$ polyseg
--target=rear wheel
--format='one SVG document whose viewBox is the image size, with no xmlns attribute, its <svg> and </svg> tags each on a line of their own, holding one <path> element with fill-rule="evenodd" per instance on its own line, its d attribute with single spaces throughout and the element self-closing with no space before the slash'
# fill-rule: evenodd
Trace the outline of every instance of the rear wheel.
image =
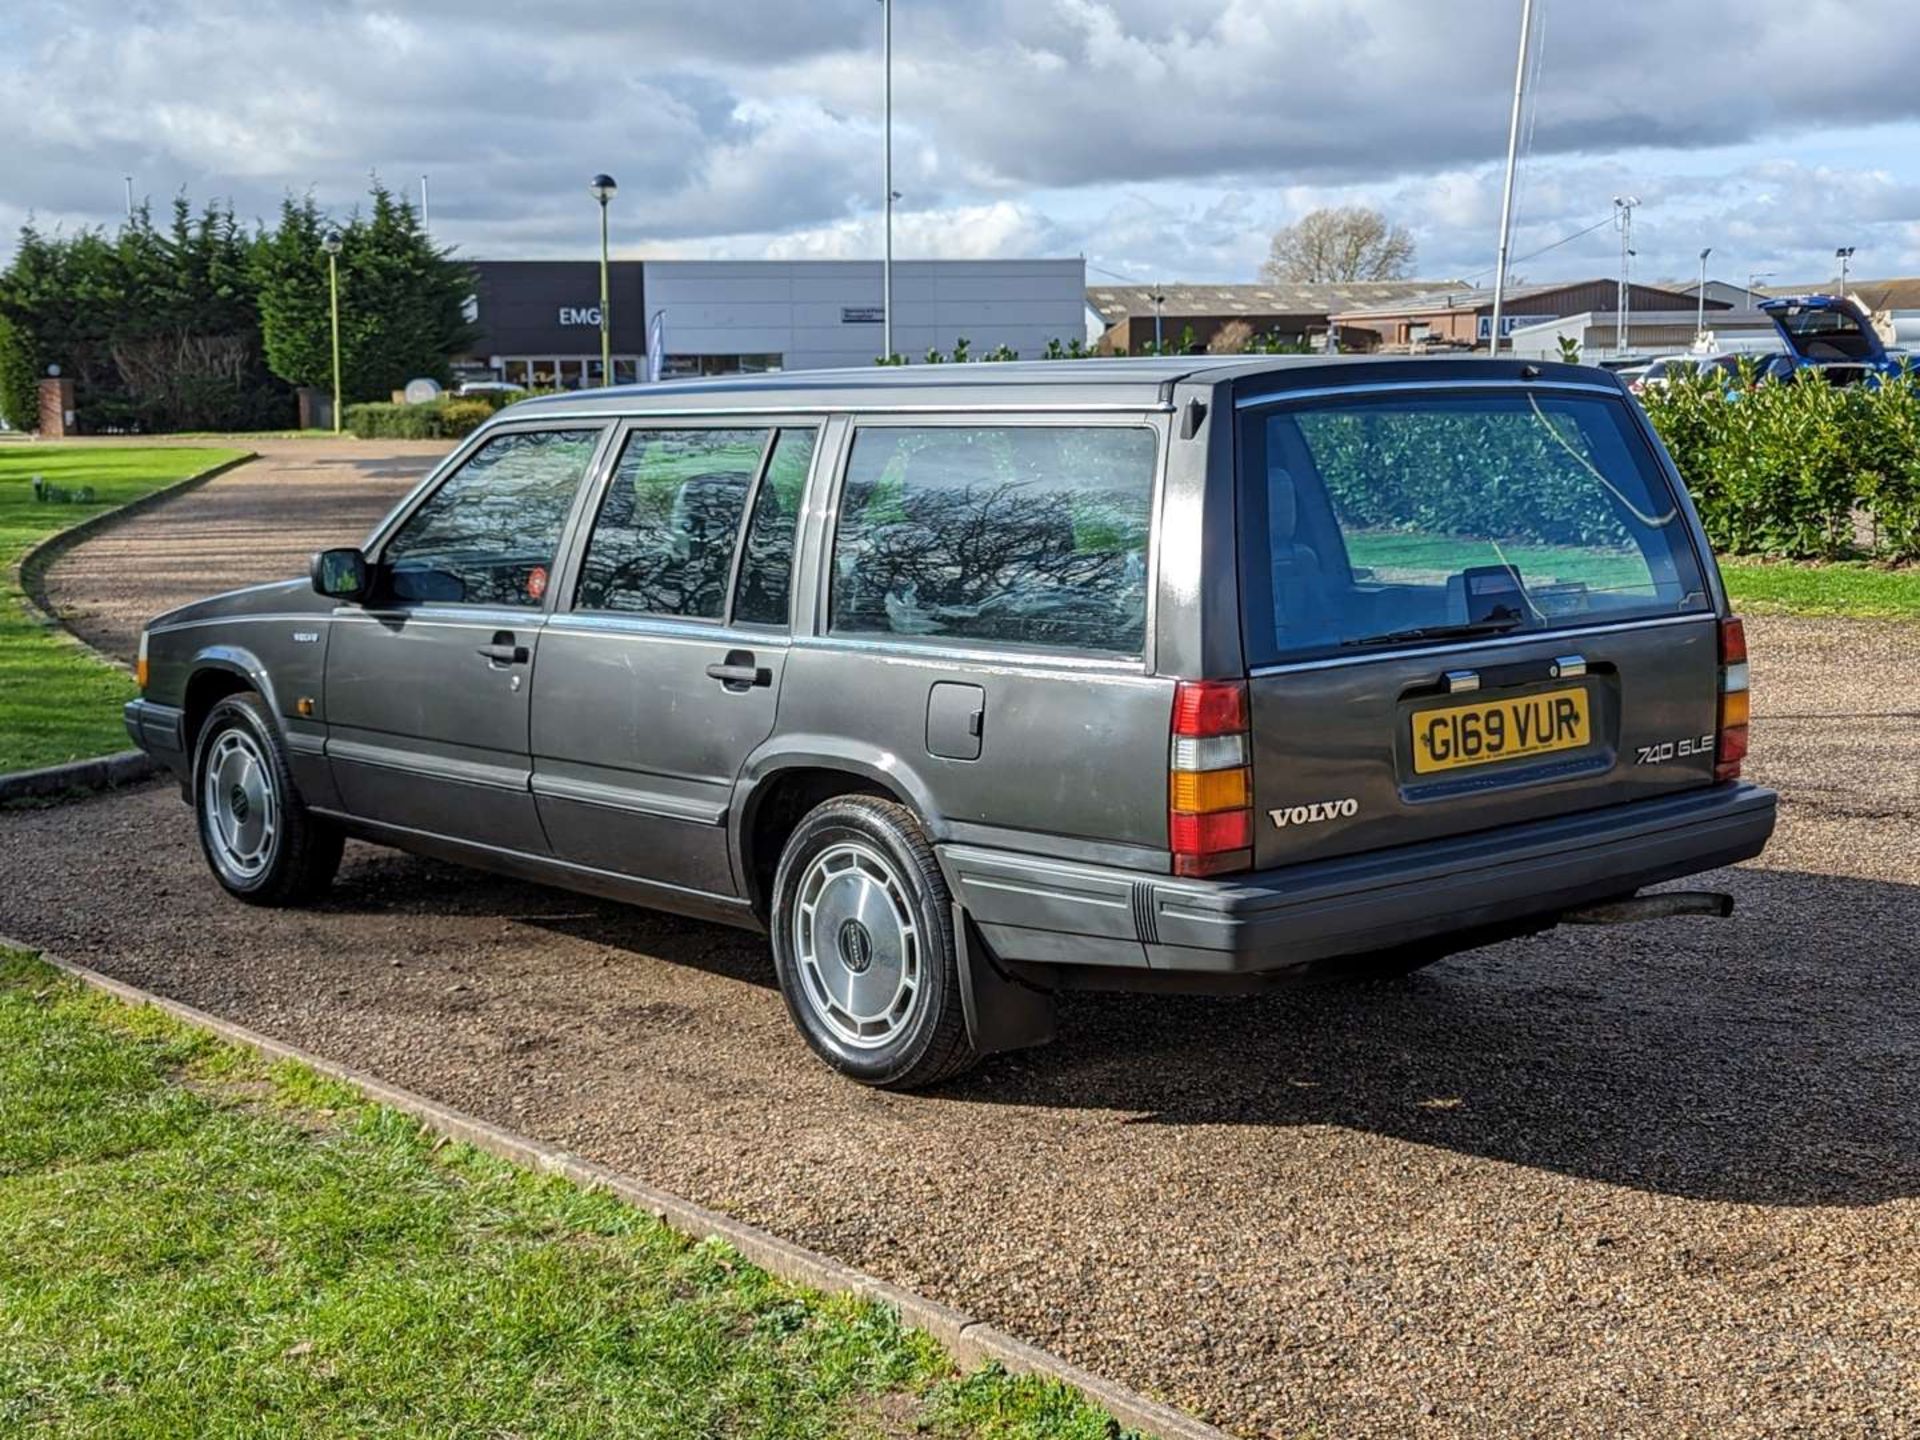
<svg viewBox="0 0 1920 1440">
<path fill-rule="evenodd" d="M 775 877 L 772 945 L 780 987 L 794 1022 L 814 1051 L 841 1073 L 870 1085 L 907 1089 L 929 1086 L 963 1071 L 977 1059 L 965 1026 L 949 893 L 931 848 L 910 811 L 893 801 L 858 795 L 832 798 L 805 815 L 787 842 Z"/>
<path fill-rule="evenodd" d="M 330 885 L 342 856 L 342 832 L 309 813 L 295 789 L 284 745 L 263 701 L 255 692 L 240 692 L 217 701 L 202 727 L 196 747 L 194 791 L 196 816 L 203 851 L 216 878 L 229 893 L 248 903 L 270 906 L 294 905 L 319 897 Z"/>
</svg>

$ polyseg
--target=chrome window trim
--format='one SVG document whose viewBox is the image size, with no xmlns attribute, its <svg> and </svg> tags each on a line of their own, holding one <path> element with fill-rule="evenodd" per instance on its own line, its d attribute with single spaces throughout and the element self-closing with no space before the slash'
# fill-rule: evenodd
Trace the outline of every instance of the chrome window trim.
<svg viewBox="0 0 1920 1440">
<path fill-rule="evenodd" d="M 1539 390 L 1569 391 L 1625 398 L 1627 392 L 1617 387 L 1592 382 L 1542 379 L 1457 380 L 1380 381 L 1295 389 L 1236 397 L 1235 410 L 1242 410 L 1289 403 L 1294 401 L 1330 397 L 1348 397 L 1364 394 L 1446 391 L 1506 391 L 1517 395 Z"/>
<path fill-rule="evenodd" d="M 540 628 L 547 618 L 544 611 L 530 606 L 526 609 L 477 605 L 470 607 L 449 605 L 445 602 L 424 602 L 418 607 L 394 606 L 341 608 L 329 618 L 337 622 L 381 625 L 388 628 L 407 624 L 488 631 Z"/>
<path fill-rule="evenodd" d="M 545 629 L 556 634 L 596 634 L 619 635 L 712 647 L 719 640 L 743 641 L 742 648 L 763 647 L 785 651 L 792 641 L 784 628 L 727 625 L 721 621 L 617 611 L 569 611 L 551 616 Z"/>
<path fill-rule="evenodd" d="M 1254 678 L 1298 672 L 1309 672 L 1388 660 L 1422 657 L 1440 658 L 1464 653 L 1534 644 L 1560 644 L 1570 637 L 1607 634 L 1684 625 L 1716 624 L 1719 618 L 1715 610 L 1705 609 L 1688 614 L 1591 625 L 1544 628 L 1524 634 L 1481 637 L 1425 645 L 1376 649 L 1355 653 L 1272 663 L 1252 668 L 1247 673 Z"/>
<path fill-rule="evenodd" d="M 1129 677 L 1148 677 L 1147 664 L 1141 656 L 1105 656 L 1073 651 L 1057 651 L 1010 645 L 987 648 L 970 648 L 942 644 L 937 640 L 921 641 L 903 637 L 876 637 L 824 634 L 793 637 L 792 649 L 834 650 L 880 654 L 886 657 L 929 664 L 955 663 L 1029 669 L 1059 668 L 1107 673 Z"/>
<path fill-rule="evenodd" d="M 574 417 L 577 424 L 639 421 L 699 419 L 709 417 L 810 415 L 819 417 L 934 414 L 975 415 L 1009 413 L 1049 415 L 1085 412 L 1137 414 L 1173 412 L 1171 401 L 1137 402 L 1095 401 L 1064 401 L 1000 403 L 984 400 L 967 403 L 928 403 L 877 405 L 849 400 L 842 402 L 796 406 L 763 405 L 664 409 L 631 408 L 587 411 Z M 567 418 L 567 412 L 559 410 L 514 418 L 514 423 L 553 426 Z M 571 428 L 562 423 L 557 428 Z"/>
</svg>

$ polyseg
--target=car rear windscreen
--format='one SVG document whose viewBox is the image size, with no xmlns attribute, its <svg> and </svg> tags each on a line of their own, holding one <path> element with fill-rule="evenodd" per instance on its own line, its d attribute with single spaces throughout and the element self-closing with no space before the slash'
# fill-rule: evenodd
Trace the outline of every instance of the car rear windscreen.
<svg viewBox="0 0 1920 1440">
<path fill-rule="evenodd" d="M 1873 347 L 1857 317 L 1845 310 L 1826 308 L 1789 308 L 1775 313 L 1776 323 L 1789 334 L 1803 355 L 1812 360 L 1865 360 L 1871 358 Z"/>
<path fill-rule="evenodd" d="M 1239 443 L 1242 588 L 1248 657 L 1255 664 L 1466 635 L 1545 630 L 1710 610 L 1687 521 L 1663 472 L 1622 401 L 1608 397 L 1516 392 L 1411 392 L 1255 408 L 1242 413 Z"/>
</svg>

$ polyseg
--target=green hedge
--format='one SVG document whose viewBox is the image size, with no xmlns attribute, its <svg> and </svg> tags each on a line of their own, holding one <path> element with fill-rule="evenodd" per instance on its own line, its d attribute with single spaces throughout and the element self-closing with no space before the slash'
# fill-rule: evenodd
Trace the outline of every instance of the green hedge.
<svg viewBox="0 0 1920 1440">
<path fill-rule="evenodd" d="M 1646 408 L 1686 481 L 1715 547 L 1728 553 L 1795 559 L 1832 559 L 1859 552 L 1857 516 L 1869 517 L 1882 559 L 1920 560 L 1920 383 L 1910 373 L 1878 385 L 1833 386 L 1808 376 L 1786 383 L 1736 384 L 1709 372 L 1679 376 L 1644 396 Z"/>
<path fill-rule="evenodd" d="M 421 404 L 366 403 L 346 406 L 344 418 L 346 426 L 356 437 L 367 439 L 450 439 L 464 437 L 492 417 L 497 408 L 489 399 L 478 397 L 447 397 Z"/>
</svg>

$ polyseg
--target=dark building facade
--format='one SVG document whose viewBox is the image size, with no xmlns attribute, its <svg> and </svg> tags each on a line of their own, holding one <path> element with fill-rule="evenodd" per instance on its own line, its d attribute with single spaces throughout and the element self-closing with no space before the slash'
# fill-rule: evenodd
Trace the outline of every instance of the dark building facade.
<svg viewBox="0 0 1920 1440">
<path fill-rule="evenodd" d="M 474 261 L 476 280 L 471 319 L 482 331 L 471 352 L 456 359 L 456 369 L 469 375 L 487 372 L 498 378 L 535 388 L 578 388 L 602 385 L 598 261 Z M 608 266 L 613 383 L 631 383 L 641 377 L 647 330 L 646 291 L 643 261 L 614 261 Z"/>
</svg>

